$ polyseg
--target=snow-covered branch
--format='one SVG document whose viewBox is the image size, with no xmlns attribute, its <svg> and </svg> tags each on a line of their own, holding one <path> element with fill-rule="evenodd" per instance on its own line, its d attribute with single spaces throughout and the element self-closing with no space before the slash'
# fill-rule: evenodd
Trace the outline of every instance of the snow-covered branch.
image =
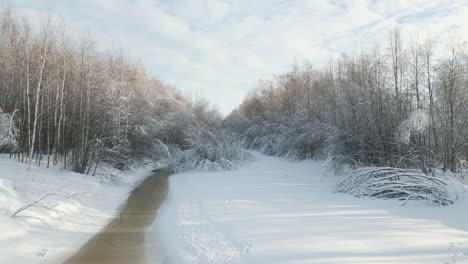
<svg viewBox="0 0 468 264">
<path fill-rule="evenodd" d="M 357 197 L 371 197 L 385 199 L 392 199 L 401 200 L 405 203 L 410 200 L 426 200 L 437 204 L 444 205 L 452 204 L 454 201 L 449 198 L 447 184 L 444 180 L 434 177 L 426 175 L 415 169 L 404 169 L 389 167 L 366 167 L 354 170 L 344 175 L 338 182 L 335 189 L 338 192 L 348 193 Z"/>
</svg>

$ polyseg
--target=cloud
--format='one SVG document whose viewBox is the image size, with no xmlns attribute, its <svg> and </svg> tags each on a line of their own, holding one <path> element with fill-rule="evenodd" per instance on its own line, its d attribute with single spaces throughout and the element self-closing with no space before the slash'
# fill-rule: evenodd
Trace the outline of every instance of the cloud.
<svg viewBox="0 0 468 264">
<path fill-rule="evenodd" d="M 419 31 L 422 38 L 429 33 L 441 42 L 448 38 L 450 32 L 457 31 L 462 38 L 468 36 L 468 25 L 465 21 L 468 14 L 468 3 L 464 0 L 350 0 L 178 0 L 34 0 L 8 0 L 8 4 L 18 12 L 28 16 L 37 23 L 47 11 L 58 17 L 63 17 L 72 30 L 79 32 L 89 32 L 96 37 L 101 48 L 108 49 L 117 44 L 127 50 L 132 56 L 139 57 L 150 73 L 172 83 L 184 92 L 201 93 L 226 114 L 240 103 L 247 92 L 256 85 L 258 79 L 266 79 L 289 68 L 295 59 L 301 60 L 306 59 L 318 64 L 328 61 L 329 56 L 372 45 L 378 40 L 386 40 L 390 25 L 401 24 L 407 35 L 414 36 Z"/>
</svg>

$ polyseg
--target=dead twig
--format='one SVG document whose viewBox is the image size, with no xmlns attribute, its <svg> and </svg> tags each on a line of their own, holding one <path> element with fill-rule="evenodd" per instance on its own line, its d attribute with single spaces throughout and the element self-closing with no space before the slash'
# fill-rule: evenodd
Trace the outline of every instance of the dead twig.
<svg viewBox="0 0 468 264">
<path fill-rule="evenodd" d="M 42 208 L 56 212 L 65 214 L 65 212 L 56 209 L 52 207 L 47 204 L 44 204 L 44 201 L 49 197 L 54 196 L 58 196 L 66 198 L 71 198 L 84 193 L 77 193 L 67 194 L 61 193 L 61 189 L 60 188 L 57 192 L 48 193 L 44 195 L 38 199 L 29 204 L 23 206 L 16 210 L 11 216 L 12 218 L 17 216 L 22 212 L 32 207 L 37 207 Z"/>
</svg>

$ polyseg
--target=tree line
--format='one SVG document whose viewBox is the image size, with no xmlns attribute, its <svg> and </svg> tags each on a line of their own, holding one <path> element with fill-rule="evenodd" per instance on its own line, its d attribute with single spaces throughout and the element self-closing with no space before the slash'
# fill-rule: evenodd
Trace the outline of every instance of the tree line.
<svg viewBox="0 0 468 264">
<path fill-rule="evenodd" d="M 130 59 L 121 50 L 104 52 L 97 49 L 96 43 L 89 34 L 84 34 L 78 41 L 67 34 L 66 27 L 57 25 L 48 20 L 37 30 L 32 28 L 26 19 L 17 16 L 9 9 L 4 9 L 0 16 L 0 120 L 1 152 L 8 152 L 21 162 L 26 162 L 59 166 L 81 173 L 93 173 L 103 163 L 120 169 L 135 161 L 147 158 L 167 158 L 174 154 L 192 148 L 194 143 L 190 141 L 189 133 L 198 133 L 210 126 L 215 127 L 221 123 L 222 119 L 219 113 L 202 100 L 189 100 L 173 87 L 156 78 L 149 76 L 138 62 Z"/>
<path fill-rule="evenodd" d="M 230 131 L 240 134 L 247 147 L 258 149 L 268 154 L 298 159 L 311 158 L 325 158 L 336 163 L 371 166 L 416 167 L 427 173 L 436 168 L 455 172 L 468 169 L 468 54 L 463 44 L 454 38 L 446 41 L 439 55 L 433 40 L 403 42 L 401 30 L 396 28 L 389 31 L 388 40 L 369 49 L 331 59 L 328 64 L 318 67 L 308 62 L 294 64 L 290 70 L 271 79 L 262 81 L 224 121 L 220 114 L 203 100 L 192 100 L 183 96 L 173 87 L 156 78 L 149 76 L 138 62 L 129 58 L 122 50 L 100 51 L 89 34 L 76 39 L 67 34 L 66 27 L 47 21 L 37 31 L 25 19 L 17 16 L 5 8 L 0 15 L 0 152 L 8 152 L 21 162 L 61 166 L 82 173 L 92 173 L 102 164 L 123 168 L 134 161 L 146 158 L 164 158 L 177 156 L 174 161 L 176 167 L 183 170 L 195 167 L 232 168 L 234 161 L 246 158 L 240 147 L 239 138 Z"/>
<path fill-rule="evenodd" d="M 257 88 L 249 93 L 240 106 L 227 117 L 229 127 L 242 134 L 248 147 L 260 149 L 265 153 L 303 159 L 319 157 L 354 166 L 387 166 L 407 168 L 420 168 L 427 173 L 436 168 L 455 172 L 467 169 L 468 151 L 468 54 L 465 49 L 465 45 L 454 37 L 443 44 L 436 54 L 436 46 L 432 40 L 418 41 L 413 39 L 407 42 L 403 40 L 401 28 L 389 29 L 387 41 L 383 44 L 376 44 L 373 48 L 333 58 L 324 67 L 316 67 L 308 62 L 294 64 L 291 70 L 277 76 L 272 80 L 260 81 Z"/>
</svg>

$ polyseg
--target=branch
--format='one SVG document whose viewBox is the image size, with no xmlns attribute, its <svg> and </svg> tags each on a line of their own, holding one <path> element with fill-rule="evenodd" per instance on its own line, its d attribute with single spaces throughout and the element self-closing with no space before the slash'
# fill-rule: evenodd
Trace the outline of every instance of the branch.
<svg viewBox="0 0 468 264">
<path fill-rule="evenodd" d="M 48 193 L 44 195 L 40 198 L 36 200 L 29 204 L 23 206 L 16 210 L 11 216 L 12 218 L 18 216 L 18 214 L 32 207 L 37 207 L 42 208 L 56 212 L 59 212 L 65 214 L 65 212 L 55 209 L 47 205 L 41 203 L 49 197 L 54 196 L 60 196 L 68 199 L 78 195 L 85 194 L 83 193 L 74 193 L 67 195 L 59 192 L 62 190 L 60 189 L 57 191 L 52 193 Z"/>
</svg>

